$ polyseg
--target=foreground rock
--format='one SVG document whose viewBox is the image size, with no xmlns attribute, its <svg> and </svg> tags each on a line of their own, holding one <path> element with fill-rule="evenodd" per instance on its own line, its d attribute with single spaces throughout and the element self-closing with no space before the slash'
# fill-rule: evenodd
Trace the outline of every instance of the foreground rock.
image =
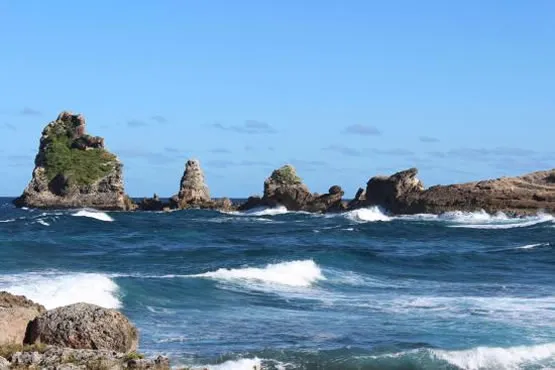
<svg viewBox="0 0 555 370">
<path fill-rule="evenodd" d="M 239 210 L 247 210 L 262 207 L 268 207 L 285 206 L 288 210 L 297 211 L 319 212 L 340 211 L 346 208 L 342 201 L 343 191 L 340 187 L 336 185 L 331 187 L 327 194 L 321 195 L 313 194 L 297 175 L 294 167 L 290 165 L 286 165 L 273 171 L 270 177 L 265 180 L 263 197 L 251 197 L 243 204 L 239 208 Z"/>
<path fill-rule="evenodd" d="M 47 347 L 29 348 L 11 354 L 7 360 L 6 358 L 4 364 L 15 368 L 34 368 L 58 370 L 64 369 L 68 370 L 73 369 L 154 369 L 164 370 L 170 368 L 169 360 L 165 357 L 160 356 L 154 359 L 145 359 L 136 353 L 128 354 L 105 350 L 95 350 L 64 348 L 52 346 L 45 346 Z M 0 358 L 0 369 L 2 369 L 2 361 Z"/>
<path fill-rule="evenodd" d="M 137 351 L 138 341 L 138 334 L 137 330 L 124 315 L 117 311 L 96 306 L 91 304 L 79 303 L 62 307 L 48 311 L 37 317 L 28 325 L 25 343 L 30 344 L 40 343 L 44 344 L 77 349 L 109 350 L 119 352 Z"/>
<path fill-rule="evenodd" d="M 37 304 L 32 301 L 27 299 L 23 296 L 16 296 L 6 292 L 0 292 L 0 345 L 17 343 L 19 344 L 23 342 L 28 324 L 35 318 L 47 310 L 41 305 Z"/>
<path fill-rule="evenodd" d="M 496 179 L 444 186 L 434 186 L 424 190 L 423 184 L 417 178 L 417 172 L 415 168 L 399 172 L 389 177 L 373 177 L 368 181 L 364 199 L 350 205 L 351 209 L 366 206 L 380 206 L 393 213 L 400 214 L 431 213 L 441 213 L 451 211 L 475 211 L 484 210 L 489 213 L 502 212 L 519 215 L 534 214 L 542 210 L 551 213 L 555 213 L 555 170 L 533 172 L 519 177 L 504 177 Z"/>
<path fill-rule="evenodd" d="M 125 195 L 122 171 L 122 165 L 116 156 L 105 149 L 103 138 L 86 135 L 86 124 L 84 116 L 67 112 L 62 112 L 55 121 L 50 122 L 43 130 L 31 180 L 21 196 L 13 202 L 18 206 L 23 206 L 41 208 L 78 208 L 87 207 L 106 210 L 124 210 L 133 209 L 133 202 Z"/>
</svg>

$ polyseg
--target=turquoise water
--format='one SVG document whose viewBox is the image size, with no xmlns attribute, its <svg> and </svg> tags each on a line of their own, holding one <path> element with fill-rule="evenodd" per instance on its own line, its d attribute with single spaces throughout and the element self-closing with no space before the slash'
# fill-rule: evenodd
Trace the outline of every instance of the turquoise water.
<svg viewBox="0 0 555 370">
<path fill-rule="evenodd" d="M 215 369 L 331 369 L 542 369 L 555 368 L 555 224 L 551 216 L 541 214 L 519 220 L 481 212 L 397 217 L 388 217 L 376 209 L 366 209 L 338 215 L 315 215 L 286 212 L 282 209 L 228 214 L 209 211 L 185 211 L 170 213 L 99 213 L 88 210 L 50 211 L 15 209 L 8 199 L 1 199 L 0 212 L 0 289 L 23 294 L 51 308 L 80 301 L 121 309 L 138 327 L 141 333 L 140 350 L 149 354 L 165 353 L 175 366 L 200 365 Z"/>
</svg>

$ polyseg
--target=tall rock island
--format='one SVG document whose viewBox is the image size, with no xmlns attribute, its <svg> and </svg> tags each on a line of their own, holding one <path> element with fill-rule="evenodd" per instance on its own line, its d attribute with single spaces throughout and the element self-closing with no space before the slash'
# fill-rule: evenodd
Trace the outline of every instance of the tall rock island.
<svg viewBox="0 0 555 370">
<path fill-rule="evenodd" d="M 118 158 L 104 147 L 104 138 L 86 134 L 86 124 L 85 119 L 82 115 L 64 111 L 53 121 L 48 124 L 43 130 L 31 180 L 21 196 L 14 201 L 16 206 L 43 208 L 75 208 L 88 207 L 106 210 L 128 210 L 133 208 L 133 203 L 125 193 L 123 184 L 122 165 Z"/>
</svg>

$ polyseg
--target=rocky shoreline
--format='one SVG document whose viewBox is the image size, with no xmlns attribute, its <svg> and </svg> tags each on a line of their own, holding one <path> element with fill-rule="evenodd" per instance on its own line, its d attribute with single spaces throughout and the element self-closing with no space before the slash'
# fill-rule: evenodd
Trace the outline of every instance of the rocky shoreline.
<svg viewBox="0 0 555 370">
<path fill-rule="evenodd" d="M 362 208 L 377 206 L 392 214 L 442 213 L 452 211 L 472 211 L 503 212 L 513 215 L 526 215 L 540 212 L 555 213 L 555 169 L 530 173 L 519 177 L 504 177 L 496 179 L 426 188 L 417 177 L 418 170 L 413 168 L 398 172 L 390 176 L 374 176 L 369 179 L 365 188 L 359 188 L 353 200 L 343 200 L 344 192 L 339 185 L 332 185 L 326 194 L 312 193 L 297 174 L 294 167 L 287 165 L 275 170 L 264 182 L 264 195 L 252 197 L 242 204 L 235 205 L 227 198 L 212 200 L 198 160 L 187 160 L 178 193 L 165 202 L 155 195 L 136 204 L 125 194 L 121 162 L 104 148 L 104 138 L 85 135 L 85 120 L 83 116 L 63 111 L 55 121 L 48 124 L 43 131 L 31 181 L 21 196 L 14 201 L 15 206 L 41 208 L 81 208 L 86 207 L 104 210 L 128 210 L 165 211 L 196 208 L 229 211 L 246 211 L 254 208 L 284 206 L 289 210 L 325 213 L 346 211 Z"/>
<path fill-rule="evenodd" d="M 147 359 L 138 352 L 139 333 L 133 324 L 120 312 L 85 303 L 78 303 L 49 310 L 23 296 L 18 296 L 2 291 L 0 295 L 0 370 L 12 369 L 101 370 L 136 369 L 155 369 L 162 370 L 171 369 L 168 358 L 161 356 L 155 358 Z"/>
</svg>

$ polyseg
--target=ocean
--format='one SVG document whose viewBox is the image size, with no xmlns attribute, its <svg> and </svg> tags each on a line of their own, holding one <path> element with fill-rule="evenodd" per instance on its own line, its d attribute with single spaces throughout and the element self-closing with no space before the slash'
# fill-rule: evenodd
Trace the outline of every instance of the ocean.
<svg viewBox="0 0 555 370">
<path fill-rule="evenodd" d="M 10 198 L 0 198 L 0 290 L 22 294 L 50 308 L 82 301 L 121 310 L 140 330 L 140 351 L 148 355 L 164 354 L 170 357 L 173 367 L 200 366 L 215 370 L 294 369 L 555 369 L 555 224 L 552 216 L 543 214 L 517 219 L 498 214 L 453 212 L 439 216 L 425 215 L 391 217 L 376 208 L 362 209 L 341 214 L 320 215 L 290 212 L 282 208 L 239 213 L 193 210 L 168 213 L 142 212 L 100 212 L 92 210 L 50 211 L 13 208 Z"/>
</svg>

